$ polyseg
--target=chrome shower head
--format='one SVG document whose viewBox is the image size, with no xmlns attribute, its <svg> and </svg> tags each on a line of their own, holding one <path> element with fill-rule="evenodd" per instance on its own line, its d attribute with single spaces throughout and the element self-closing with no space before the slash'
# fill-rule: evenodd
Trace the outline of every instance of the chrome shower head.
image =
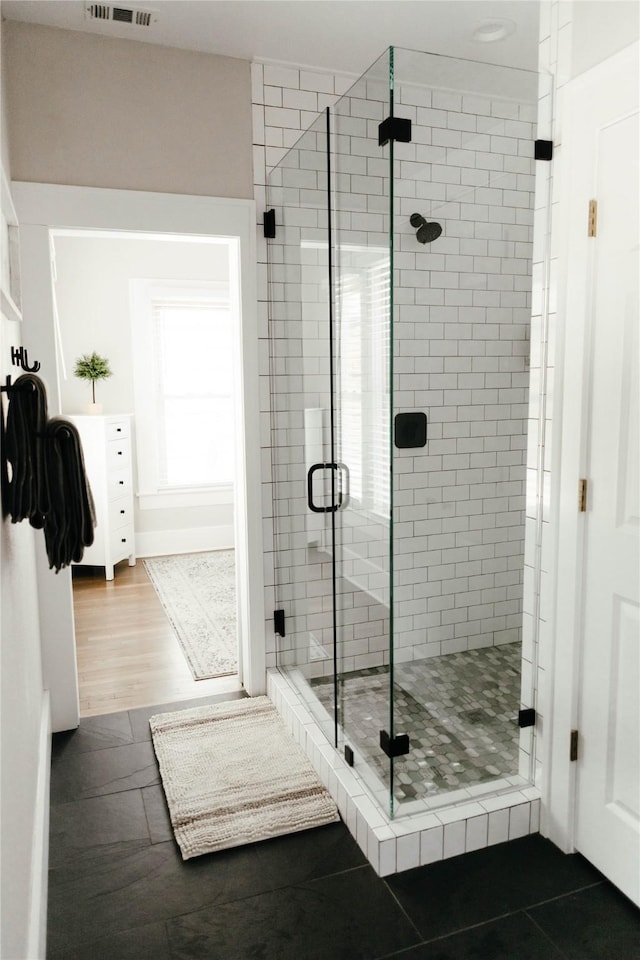
<svg viewBox="0 0 640 960">
<path fill-rule="evenodd" d="M 410 218 L 410 222 L 413 227 L 417 228 L 416 237 L 419 243 L 425 244 L 432 242 L 440 236 L 442 232 L 442 226 L 436 222 L 427 222 L 423 216 L 417 213 L 413 213 Z"/>
</svg>

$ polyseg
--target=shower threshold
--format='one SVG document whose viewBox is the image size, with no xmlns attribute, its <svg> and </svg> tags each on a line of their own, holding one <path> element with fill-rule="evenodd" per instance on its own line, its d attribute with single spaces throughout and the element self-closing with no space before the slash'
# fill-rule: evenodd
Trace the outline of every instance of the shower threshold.
<svg viewBox="0 0 640 960">
<path fill-rule="evenodd" d="M 289 679 L 275 667 L 267 672 L 267 691 L 293 736 L 305 750 L 321 780 L 335 800 L 342 818 L 378 875 L 384 876 L 539 831 L 540 791 L 521 775 L 506 776 L 486 782 L 474 782 L 446 792 L 437 792 L 412 801 L 407 798 L 393 820 L 388 813 L 389 791 L 380 778 L 369 768 L 366 782 L 357 769 L 349 766 L 338 751 L 329 743 L 310 707 Z M 367 760 L 355 743 L 356 760 Z"/>
</svg>

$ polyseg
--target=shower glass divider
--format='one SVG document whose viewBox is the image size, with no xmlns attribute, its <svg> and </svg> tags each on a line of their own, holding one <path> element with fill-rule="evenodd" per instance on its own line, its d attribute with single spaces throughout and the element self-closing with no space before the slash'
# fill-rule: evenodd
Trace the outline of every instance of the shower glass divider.
<svg viewBox="0 0 640 960">
<path fill-rule="evenodd" d="M 532 728 L 518 729 L 519 708 L 533 706 L 535 651 L 523 647 L 522 626 L 533 206 L 533 146 L 537 76 L 526 71 L 391 48 L 332 107 L 325 110 L 268 175 L 267 203 L 276 210 L 276 237 L 269 240 L 269 306 L 276 606 L 285 610 L 287 629 L 278 644 L 278 666 L 296 688 L 331 744 L 353 761 L 359 775 L 390 818 L 482 797 L 532 782 Z M 397 443 L 398 414 L 426 422 L 426 434 Z M 392 137 L 378 136 L 385 121 L 391 121 Z M 393 119 L 406 126 L 396 142 Z"/>
</svg>

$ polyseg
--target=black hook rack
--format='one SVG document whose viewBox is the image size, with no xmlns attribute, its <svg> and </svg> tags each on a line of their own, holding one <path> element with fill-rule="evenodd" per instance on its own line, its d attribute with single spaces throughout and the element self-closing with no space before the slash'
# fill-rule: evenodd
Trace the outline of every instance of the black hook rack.
<svg viewBox="0 0 640 960">
<path fill-rule="evenodd" d="M 39 361 L 35 361 L 32 365 L 29 364 L 27 349 L 23 346 L 17 347 L 11 346 L 11 361 L 14 366 L 20 366 L 24 372 L 37 372 L 40 368 L 41 365 Z"/>
<path fill-rule="evenodd" d="M 0 392 L 5 392 L 9 394 L 16 390 L 28 388 L 32 390 L 36 388 L 33 382 L 13 383 L 12 380 L 11 375 L 7 375 L 5 384 L 0 386 Z"/>
</svg>

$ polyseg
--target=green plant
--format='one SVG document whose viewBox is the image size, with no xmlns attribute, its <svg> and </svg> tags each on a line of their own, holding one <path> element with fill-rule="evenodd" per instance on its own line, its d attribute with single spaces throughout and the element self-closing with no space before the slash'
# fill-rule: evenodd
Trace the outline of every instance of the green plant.
<svg viewBox="0 0 640 960">
<path fill-rule="evenodd" d="M 77 359 L 74 371 L 74 375 L 79 378 L 91 381 L 92 387 L 92 402 L 95 403 L 95 382 L 98 380 L 106 379 L 113 375 L 107 359 L 100 356 L 94 351 L 91 355 L 86 354 Z"/>
</svg>

